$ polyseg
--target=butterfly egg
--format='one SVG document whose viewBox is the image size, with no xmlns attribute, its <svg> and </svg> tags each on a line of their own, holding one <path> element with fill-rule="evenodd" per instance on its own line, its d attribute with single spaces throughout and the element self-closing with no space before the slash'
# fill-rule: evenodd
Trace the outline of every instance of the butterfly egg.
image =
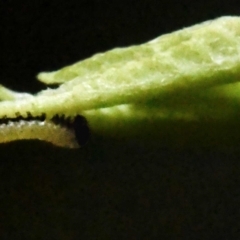
<svg viewBox="0 0 240 240">
<path fill-rule="evenodd" d="M 0 125 L 0 143 L 4 143 L 19 140 L 36 139 L 48 142 L 60 147 L 73 148 L 79 148 L 79 144 L 76 138 L 75 133 L 75 129 L 71 128 L 45 120 L 46 121 L 32 120 L 21 120 L 17 121 L 10 121 L 6 123 Z"/>
</svg>

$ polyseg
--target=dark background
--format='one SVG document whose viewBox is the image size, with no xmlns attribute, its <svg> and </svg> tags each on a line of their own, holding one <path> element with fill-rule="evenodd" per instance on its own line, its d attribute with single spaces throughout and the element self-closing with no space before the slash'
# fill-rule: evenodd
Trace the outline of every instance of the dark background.
<svg viewBox="0 0 240 240">
<path fill-rule="evenodd" d="M 180 239 L 240 239 L 240 176 L 239 123 L 222 125 L 213 122 L 212 125 L 202 127 L 189 124 L 173 127 L 164 128 L 165 134 L 159 133 L 159 138 L 111 138 L 93 133 L 88 146 L 78 150 L 72 150 L 57 148 L 43 142 L 34 141 L 16 142 L 0 146 L 0 239 Z M 55 70 L 97 53 L 116 47 L 142 43 L 162 34 L 203 21 L 225 15 L 240 15 L 239 1 L 171 1 L 83 1 L 0 1 L 0 82 L 10 88 L 21 91 L 36 92 L 45 87 L 34 79 L 38 72 Z M 165 141 L 169 133 L 172 137 Z"/>
</svg>

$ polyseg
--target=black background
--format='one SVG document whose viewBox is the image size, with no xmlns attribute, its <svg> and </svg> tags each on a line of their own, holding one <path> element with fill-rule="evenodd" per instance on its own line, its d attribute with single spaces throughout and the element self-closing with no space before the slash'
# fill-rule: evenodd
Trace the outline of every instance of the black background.
<svg viewBox="0 0 240 240">
<path fill-rule="evenodd" d="M 159 138 L 147 140 L 127 137 L 123 139 L 97 136 L 94 132 L 88 146 L 78 150 L 72 150 L 57 148 L 46 143 L 35 141 L 16 142 L 0 146 L 0 239 L 187 239 L 240 239 L 240 233 L 240 171 L 239 124 L 222 126 L 217 123 L 205 129 L 199 137 L 194 138 L 200 131 L 196 126 L 186 125 L 174 133 L 170 127 L 166 130 L 178 139 L 174 143 L 169 140 L 165 143 L 159 132 Z M 162 34 L 203 21 L 225 15 L 236 15 L 240 13 L 239 1 L 155 1 L 70 1 L 0 1 L 0 82 L 10 88 L 35 93 L 45 87 L 34 79 L 39 71 L 55 70 L 100 52 L 116 47 L 142 43 Z"/>
</svg>

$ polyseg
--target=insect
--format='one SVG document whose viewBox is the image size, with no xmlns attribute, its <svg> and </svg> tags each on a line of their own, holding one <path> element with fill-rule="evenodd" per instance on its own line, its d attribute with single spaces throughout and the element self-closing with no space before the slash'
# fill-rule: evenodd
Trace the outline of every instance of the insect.
<svg viewBox="0 0 240 240">
<path fill-rule="evenodd" d="M 75 148 L 86 140 L 81 134 L 89 135 L 89 128 L 93 131 L 118 127 L 120 121 L 124 120 L 123 128 L 129 123 L 134 124 L 138 120 L 169 118 L 182 118 L 187 120 L 200 119 L 207 116 L 211 118 L 222 119 L 233 114 L 239 101 L 233 93 L 240 88 L 238 83 L 240 74 L 240 17 L 222 17 L 217 19 L 209 21 L 168 34 L 159 37 L 149 42 L 140 45 L 123 48 L 116 48 L 105 53 L 96 54 L 90 58 L 53 72 L 39 74 L 38 79 L 48 85 L 55 84 L 59 85 L 57 89 L 46 89 L 35 95 L 16 92 L 1 86 L 0 91 L 0 142 L 6 142 L 21 139 L 29 139 L 36 138 L 47 141 L 59 146 Z M 219 97 L 229 103 L 226 107 L 219 103 Z"/>
</svg>

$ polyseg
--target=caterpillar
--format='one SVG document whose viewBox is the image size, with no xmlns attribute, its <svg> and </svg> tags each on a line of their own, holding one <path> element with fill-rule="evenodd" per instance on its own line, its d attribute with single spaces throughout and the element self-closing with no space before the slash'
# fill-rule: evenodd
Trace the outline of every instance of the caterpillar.
<svg viewBox="0 0 240 240">
<path fill-rule="evenodd" d="M 51 120 L 45 120 L 45 113 L 38 117 L 32 117 L 29 112 L 27 119 L 18 114 L 17 118 L 9 118 L 5 117 L 0 120 L 0 138 L 2 143 L 19 140 L 25 140 L 36 139 L 52 143 L 52 144 L 60 147 L 73 148 L 78 148 L 86 144 L 90 134 L 89 128 L 86 119 L 82 116 L 78 115 L 71 119 L 67 119 L 62 116 L 55 115 Z"/>
</svg>

